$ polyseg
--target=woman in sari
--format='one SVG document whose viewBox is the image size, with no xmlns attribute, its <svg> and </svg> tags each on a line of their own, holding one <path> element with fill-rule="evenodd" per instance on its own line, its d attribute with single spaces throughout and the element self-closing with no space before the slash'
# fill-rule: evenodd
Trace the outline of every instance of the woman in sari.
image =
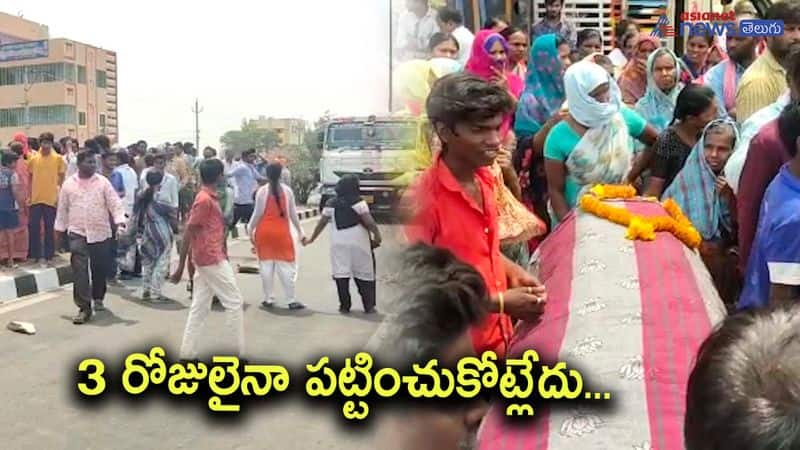
<svg viewBox="0 0 800 450">
<path fill-rule="evenodd" d="M 715 47 L 715 39 L 713 35 L 709 34 L 690 36 L 687 42 L 687 50 L 683 56 L 682 59 L 688 68 L 693 79 L 697 79 L 703 76 L 708 69 L 713 65 L 709 63 L 709 58 L 711 50 Z M 715 52 L 723 52 L 717 46 Z M 724 59 L 722 54 L 717 56 L 721 59 Z"/>
<path fill-rule="evenodd" d="M 633 153 L 631 137 L 651 146 L 658 134 L 640 115 L 622 104 L 620 89 L 605 69 L 598 64 L 585 60 L 572 65 L 565 73 L 565 89 L 569 110 L 567 116 L 550 130 L 544 146 L 545 166 L 550 199 L 551 221 L 555 224 L 559 223 L 577 203 L 581 194 L 596 184 L 625 183 L 632 166 Z"/>
<path fill-rule="evenodd" d="M 660 133 L 667 127 L 672 120 L 678 95 L 685 86 L 680 81 L 680 63 L 678 58 L 669 48 L 660 48 L 651 54 L 648 58 L 646 67 L 647 71 L 647 88 L 643 97 L 636 103 L 635 110 L 651 125 Z"/>
<path fill-rule="evenodd" d="M 470 57 L 465 67 L 465 71 L 506 89 L 515 99 L 519 99 L 525 85 L 522 79 L 511 72 L 508 67 L 509 61 L 509 44 L 502 35 L 490 30 L 481 30 L 475 37 Z M 510 119 L 507 126 L 506 131 L 510 128 Z"/>
<path fill-rule="evenodd" d="M 434 34 L 429 41 L 429 49 L 431 58 L 440 58 L 457 59 L 459 54 L 460 48 L 458 41 L 450 34 L 440 32 Z"/>
<path fill-rule="evenodd" d="M 29 204 L 31 191 L 30 180 L 30 174 L 27 163 L 24 159 L 25 150 L 27 146 L 27 137 L 21 134 L 23 140 L 19 140 L 16 135 L 10 146 L 11 151 L 17 154 L 18 158 L 15 170 L 19 183 L 16 187 L 20 196 L 25 201 L 19 202 L 18 212 L 19 224 L 11 233 L 13 240 L 14 238 L 13 259 L 17 262 L 24 262 L 28 256 L 29 238 L 28 229 L 29 211 L 30 207 Z M 4 255 L 8 254 L 7 249 L 8 245 L 4 242 L 0 242 L 0 255 Z"/>
<path fill-rule="evenodd" d="M 526 79 L 530 43 L 528 34 L 518 28 L 511 26 L 502 31 L 501 34 L 507 41 L 509 46 L 509 65 L 512 73 L 522 79 Z"/>
<path fill-rule="evenodd" d="M 602 53 L 603 49 L 603 38 L 601 33 L 596 29 L 588 28 L 582 30 L 577 33 L 577 49 L 581 58 L 584 58 L 592 54 L 598 53 Z"/>
<path fill-rule="evenodd" d="M 523 203 L 540 217 L 547 219 L 547 185 L 544 169 L 543 147 L 545 139 L 550 130 L 561 118 L 561 109 L 566 98 L 563 77 L 565 70 L 571 63 L 569 59 L 570 50 L 568 42 L 563 38 L 555 34 L 545 34 L 535 39 L 530 55 L 525 89 L 520 98 L 515 117 L 514 130 L 518 138 L 518 144 L 514 157 L 514 167 L 519 175 L 519 182 Z"/>
<path fill-rule="evenodd" d="M 23 147 L 23 152 L 22 157 L 27 160 L 31 151 L 29 140 L 25 133 L 18 132 L 13 135 L 12 142 L 19 142 Z"/>
<path fill-rule="evenodd" d="M 735 304 L 741 284 L 736 271 L 737 257 L 730 251 L 735 245 L 735 230 L 736 204 L 734 195 L 724 176 L 724 168 L 735 147 L 739 137 L 736 125 L 731 119 L 715 119 L 707 125 L 681 171 L 664 194 L 664 198 L 671 198 L 676 201 L 703 238 L 700 251 L 723 301 L 730 307 Z"/>
<path fill-rule="evenodd" d="M 681 75 L 681 66 L 678 58 L 669 48 L 660 48 L 648 56 L 647 67 L 647 88 L 645 94 L 636 104 L 634 110 L 640 114 L 644 119 L 660 133 L 666 129 L 672 120 L 678 95 L 685 85 L 680 81 Z M 648 167 L 653 156 L 652 148 L 644 148 L 639 144 L 635 144 L 635 151 L 642 160 L 637 162 L 636 167 L 643 171 Z M 633 173 L 636 179 L 642 173 Z M 645 153 L 639 153 L 644 149 Z"/>
<path fill-rule="evenodd" d="M 173 238 L 172 219 L 177 214 L 176 209 L 167 204 L 157 200 L 156 195 L 161 186 L 163 179 L 163 173 L 155 171 L 151 171 L 146 174 L 147 187 L 140 195 L 134 207 L 133 217 L 137 222 L 136 230 L 137 234 L 137 241 L 141 242 L 139 250 L 141 256 L 143 272 L 143 290 L 142 299 L 146 301 L 163 302 L 170 300 L 162 295 L 162 287 L 168 271 Z"/>
<path fill-rule="evenodd" d="M 621 91 L 622 101 L 627 105 L 631 106 L 635 105 L 638 100 L 644 96 L 647 85 L 647 70 L 646 65 L 650 54 L 661 47 L 660 40 L 656 37 L 652 36 L 648 33 L 640 33 L 636 46 L 634 57 L 630 59 L 620 75 L 618 82 Z"/>
</svg>

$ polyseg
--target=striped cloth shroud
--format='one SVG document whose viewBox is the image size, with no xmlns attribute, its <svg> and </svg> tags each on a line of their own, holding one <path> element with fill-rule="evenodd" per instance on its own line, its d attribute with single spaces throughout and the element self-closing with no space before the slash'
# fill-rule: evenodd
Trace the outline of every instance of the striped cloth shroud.
<svg viewBox="0 0 800 450">
<path fill-rule="evenodd" d="M 534 269 L 548 288 L 548 304 L 539 325 L 519 324 L 510 353 L 517 357 L 527 349 L 535 349 L 543 362 L 566 361 L 569 367 L 581 371 L 586 391 L 611 393 L 615 407 L 595 409 L 590 402 L 578 406 L 566 404 L 553 409 L 544 404 L 535 408 L 535 416 L 530 423 L 522 427 L 505 422 L 501 405 L 492 406 L 479 431 L 479 450 L 552 450 L 597 449 L 683 450 L 683 428 L 686 386 L 697 350 L 716 324 L 725 318 L 725 309 L 699 256 L 669 233 L 658 233 L 655 242 L 625 240 L 625 228 L 583 212 L 572 213 L 544 242 L 534 257 Z M 658 203 L 627 200 L 623 205 L 634 213 L 648 216 L 667 215 Z"/>
</svg>

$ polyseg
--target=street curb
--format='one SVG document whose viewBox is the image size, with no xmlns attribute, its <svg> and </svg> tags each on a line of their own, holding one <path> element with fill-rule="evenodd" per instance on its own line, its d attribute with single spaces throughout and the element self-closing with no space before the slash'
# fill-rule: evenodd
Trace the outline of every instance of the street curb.
<svg viewBox="0 0 800 450">
<path fill-rule="evenodd" d="M 58 266 L 47 268 L 22 268 L 14 275 L 0 276 L 0 306 L 11 304 L 23 297 L 55 290 L 73 282 L 73 276 L 71 267 L 68 261 Z M 319 216 L 319 209 L 314 208 L 298 212 L 298 216 L 301 221 Z M 240 224 L 240 236 L 246 236 L 244 226 Z"/>
<path fill-rule="evenodd" d="M 72 283 L 72 269 L 67 261 L 58 266 L 46 268 L 23 268 L 18 270 L 18 273 L 13 276 L 4 276 L 0 277 L 0 305 L 7 305 L 13 303 L 23 297 L 58 289 L 62 286 Z"/>
</svg>

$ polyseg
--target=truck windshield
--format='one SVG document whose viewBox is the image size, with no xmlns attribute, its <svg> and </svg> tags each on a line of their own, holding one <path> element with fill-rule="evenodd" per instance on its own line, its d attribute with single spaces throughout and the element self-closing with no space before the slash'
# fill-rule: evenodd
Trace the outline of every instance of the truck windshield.
<svg viewBox="0 0 800 450">
<path fill-rule="evenodd" d="M 365 149 L 390 150 L 397 150 L 414 149 L 418 126 L 413 122 L 399 122 L 381 122 L 370 124 L 363 122 L 341 123 L 331 124 L 328 129 L 325 146 L 326 150 L 361 150 Z"/>
</svg>

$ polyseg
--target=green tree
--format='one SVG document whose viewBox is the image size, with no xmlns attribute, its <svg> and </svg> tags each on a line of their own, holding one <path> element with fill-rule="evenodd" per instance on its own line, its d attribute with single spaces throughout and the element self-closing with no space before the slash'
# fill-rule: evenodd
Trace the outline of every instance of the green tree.
<svg viewBox="0 0 800 450">
<path fill-rule="evenodd" d="M 286 149 L 286 155 L 290 161 L 289 166 L 292 173 L 292 188 L 298 201 L 302 204 L 306 202 L 310 193 L 319 182 L 319 166 L 322 153 L 322 146 L 321 133 L 323 133 L 326 125 L 331 119 L 330 111 L 326 111 L 324 115 L 315 122 L 312 130 L 307 131 L 304 137 L 304 145 L 290 147 Z"/>
<path fill-rule="evenodd" d="M 319 180 L 319 158 L 314 156 L 310 150 L 304 146 L 292 146 L 285 149 L 286 155 L 290 162 L 289 166 L 292 176 L 292 189 L 299 203 L 306 203 L 311 192 L 317 184 Z"/>
<path fill-rule="evenodd" d="M 239 154 L 247 149 L 254 148 L 259 151 L 270 150 L 278 146 L 279 140 L 277 134 L 273 131 L 258 128 L 244 121 L 243 122 L 240 130 L 232 130 L 225 133 L 220 140 L 225 147 L 226 151 L 231 151 L 235 154 Z"/>
</svg>

